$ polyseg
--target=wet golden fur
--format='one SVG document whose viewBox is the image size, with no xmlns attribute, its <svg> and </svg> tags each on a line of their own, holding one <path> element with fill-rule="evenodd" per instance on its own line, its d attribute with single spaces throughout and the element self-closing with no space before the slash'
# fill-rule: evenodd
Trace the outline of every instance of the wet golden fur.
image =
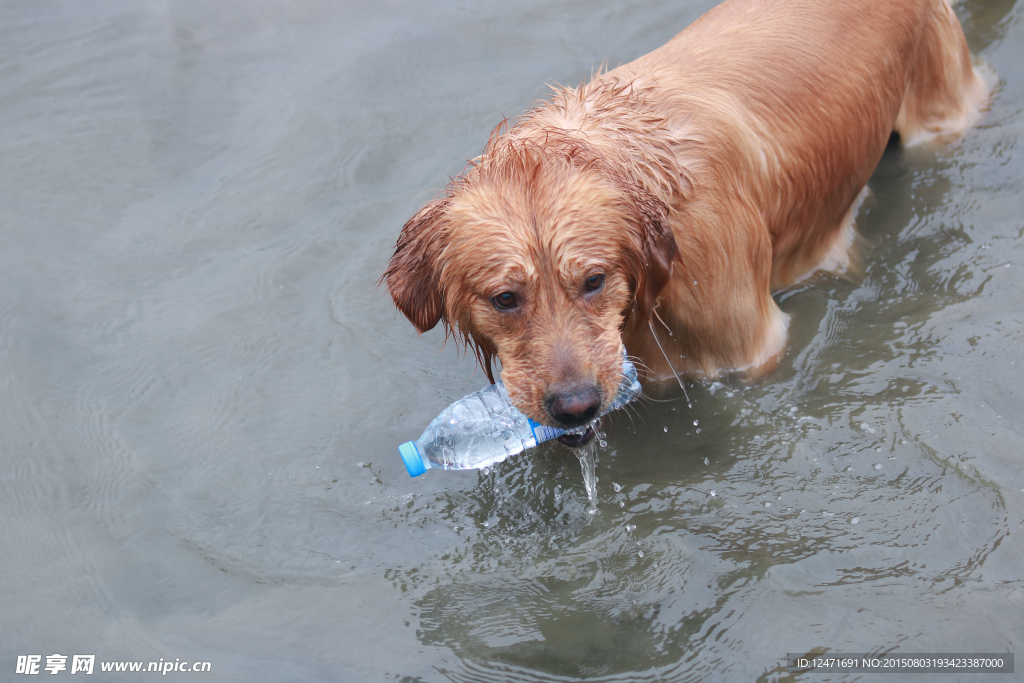
<svg viewBox="0 0 1024 683">
<path fill-rule="evenodd" d="M 703 376 L 737 370 L 754 377 L 771 369 L 784 349 L 787 321 L 770 294 L 822 267 L 840 267 L 849 247 L 856 203 L 894 131 L 905 144 L 961 132 L 973 122 L 988 93 L 972 66 L 959 22 L 944 0 L 727 0 L 657 50 L 575 88 L 563 88 L 507 128 L 498 126 L 480 157 L 404 226 L 384 278 L 395 303 L 421 333 L 440 322 L 473 347 L 490 378 L 492 357 L 500 358 L 503 379 L 515 403 L 535 421 L 558 425 L 551 397 L 590 386 L 604 408 L 617 391 L 622 345 L 657 379 L 673 374 L 659 341 L 677 372 Z M 507 292 L 516 303 L 514 310 L 501 310 L 495 300 Z"/>
</svg>

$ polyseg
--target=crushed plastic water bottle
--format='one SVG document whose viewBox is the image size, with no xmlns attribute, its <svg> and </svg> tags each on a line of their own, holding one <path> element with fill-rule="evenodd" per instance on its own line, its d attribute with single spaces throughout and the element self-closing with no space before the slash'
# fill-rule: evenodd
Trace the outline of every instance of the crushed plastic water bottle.
<svg viewBox="0 0 1024 683">
<path fill-rule="evenodd" d="M 429 468 L 452 469 L 479 469 L 501 462 L 513 455 L 571 431 L 547 426 L 533 421 L 512 405 L 503 383 L 499 382 L 470 394 L 452 404 L 433 421 L 419 439 L 399 445 L 399 452 L 411 476 L 418 476 Z M 636 370 L 631 362 L 623 359 L 623 375 L 618 393 L 603 415 L 622 407 L 635 398 L 641 390 Z"/>
</svg>

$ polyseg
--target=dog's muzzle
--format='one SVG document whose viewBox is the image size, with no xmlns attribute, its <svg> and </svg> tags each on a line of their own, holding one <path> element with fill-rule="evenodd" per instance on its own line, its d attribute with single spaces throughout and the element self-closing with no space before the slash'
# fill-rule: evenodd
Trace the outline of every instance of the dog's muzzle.
<svg viewBox="0 0 1024 683">
<path fill-rule="evenodd" d="M 597 417 L 601 404 L 600 394 L 594 385 L 585 385 L 554 392 L 547 398 L 546 407 L 551 417 L 559 426 L 565 429 L 571 429 L 585 425 L 593 421 Z"/>
</svg>

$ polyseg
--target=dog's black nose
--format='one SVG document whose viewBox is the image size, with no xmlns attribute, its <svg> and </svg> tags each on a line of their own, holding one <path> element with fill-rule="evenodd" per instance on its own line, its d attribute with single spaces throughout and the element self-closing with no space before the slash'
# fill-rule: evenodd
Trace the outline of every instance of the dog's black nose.
<svg viewBox="0 0 1024 683">
<path fill-rule="evenodd" d="M 583 425 L 596 418 L 601 404 L 600 398 L 596 386 L 591 385 L 579 387 L 573 387 L 566 390 L 553 392 L 548 398 L 546 402 L 549 413 L 560 426 L 570 428 Z"/>
</svg>

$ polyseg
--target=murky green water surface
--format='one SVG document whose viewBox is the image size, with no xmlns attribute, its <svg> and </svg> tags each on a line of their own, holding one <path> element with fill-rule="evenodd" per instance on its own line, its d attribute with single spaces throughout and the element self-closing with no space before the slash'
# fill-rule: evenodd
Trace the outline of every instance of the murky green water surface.
<svg viewBox="0 0 1024 683">
<path fill-rule="evenodd" d="M 793 320 L 787 356 L 779 371 L 760 383 L 690 386 L 691 409 L 678 391 L 651 397 L 605 422 L 608 445 L 598 453 L 597 513 L 591 514 L 578 459 L 559 445 L 546 445 L 488 472 L 406 474 L 394 447 L 417 434 L 445 405 L 486 381 L 436 331 L 418 338 L 376 285 L 403 221 L 480 150 L 492 125 L 545 95 L 544 82 L 578 83 L 602 60 L 621 64 L 659 45 L 711 6 L 708 2 L 337 3 L 221 2 L 4 3 L 0 8 L 0 404 L 0 671 L 14 672 L 17 655 L 94 653 L 98 659 L 211 661 L 210 681 L 791 681 L 780 667 L 786 652 L 1024 652 L 1024 66 L 1024 9 L 1010 0 L 970 1 L 957 7 L 972 47 L 1002 79 L 995 102 L 979 127 L 951 146 L 888 151 L 861 214 L 864 274 L 855 281 L 826 276 L 778 295 Z M 97 671 L 92 680 L 128 680 Z"/>
</svg>

